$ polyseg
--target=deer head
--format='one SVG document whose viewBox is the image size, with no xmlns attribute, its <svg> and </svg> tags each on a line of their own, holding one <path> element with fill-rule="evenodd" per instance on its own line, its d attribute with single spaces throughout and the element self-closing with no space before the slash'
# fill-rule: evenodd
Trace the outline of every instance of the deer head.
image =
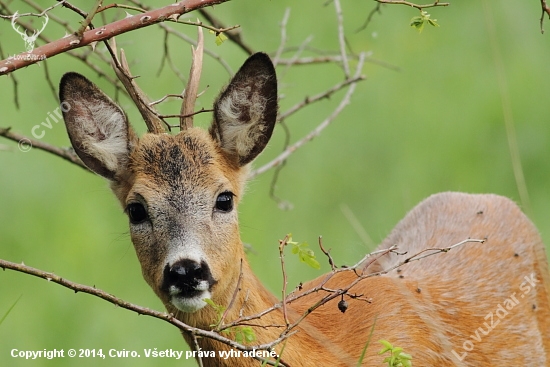
<svg viewBox="0 0 550 367">
<path fill-rule="evenodd" d="M 244 257 L 238 226 L 237 208 L 248 172 L 247 166 L 265 147 L 272 133 L 277 115 L 277 88 L 275 70 L 267 55 L 259 53 L 249 58 L 218 97 L 214 105 L 214 119 L 208 132 L 195 127 L 183 130 L 177 135 L 147 133 L 139 139 L 129 124 L 124 112 L 106 95 L 84 77 L 75 73 L 65 73 L 60 84 L 60 101 L 71 105 L 64 114 L 68 134 L 76 152 L 89 169 L 109 180 L 112 188 L 128 216 L 131 236 L 145 279 L 167 306 L 185 312 L 194 312 L 206 305 L 203 299 L 208 298 L 222 305 L 232 292 L 240 271 L 234 260 Z"/>
</svg>

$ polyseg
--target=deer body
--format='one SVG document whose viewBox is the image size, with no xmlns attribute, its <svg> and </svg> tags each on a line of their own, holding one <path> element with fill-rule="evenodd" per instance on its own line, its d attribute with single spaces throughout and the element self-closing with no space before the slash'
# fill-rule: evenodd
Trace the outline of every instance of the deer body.
<svg viewBox="0 0 550 367">
<path fill-rule="evenodd" d="M 355 366 L 375 322 L 374 333 L 362 365 L 380 365 L 385 356 L 378 356 L 378 340 L 385 339 L 412 355 L 415 366 L 481 366 L 497 363 L 501 366 L 549 366 L 547 359 L 550 348 L 550 280 L 544 246 L 535 228 L 514 203 L 500 196 L 445 193 L 432 196 L 412 210 L 381 245 L 381 250 L 396 244 L 399 251 L 413 254 L 427 248 L 444 248 L 469 238 L 487 238 L 484 244 L 468 244 L 444 253 L 406 264 L 384 275 L 363 279 L 348 291 L 372 299 L 349 299 L 346 313 L 339 312 L 337 297 L 315 310 L 302 321 L 287 340 L 282 359 L 289 366 Z M 248 265 L 240 238 L 236 207 L 243 194 L 249 164 L 262 150 L 271 136 L 277 113 L 277 92 L 275 71 L 266 54 L 255 54 L 245 63 L 215 103 L 213 124 L 208 132 L 193 127 L 176 134 L 146 134 L 139 139 L 130 127 L 122 110 L 92 83 L 76 73 L 66 74 L 61 81 L 60 98 L 71 106 L 64 115 L 71 141 L 76 152 L 90 169 L 110 180 L 112 189 L 129 216 L 131 236 L 145 279 L 170 312 L 189 325 L 209 330 L 218 314 L 202 300 L 208 298 L 218 305 L 231 306 L 224 318 L 228 321 L 262 312 L 278 302 L 256 277 Z M 286 322 L 279 308 L 251 321 L 259 345 L 278 339 Z M 287 304 L 287 318 L 291 324 L 327 293 L 318 291 Z M 258 366 L 259 362 L 251 358 L 222 358 L 218 354 L 203 359 L 204 366 Z M 403 259 L 391 252 L 364 266 L 363 272 L 378 272 L 396 264 Z M 325 284 L 327 288 L 338 289 L 354 281 L 358 276 L 351 270 L 337 273 Z M 228 345 L 201 337 L 198 342 L 203 351 L 229 350 Z M 316 286 L 327 277 L 323 276 L 306 284 L 298 294 Z M 184 337 L 191 346 L 193 337 L 184 333 Z"/>
</svg>

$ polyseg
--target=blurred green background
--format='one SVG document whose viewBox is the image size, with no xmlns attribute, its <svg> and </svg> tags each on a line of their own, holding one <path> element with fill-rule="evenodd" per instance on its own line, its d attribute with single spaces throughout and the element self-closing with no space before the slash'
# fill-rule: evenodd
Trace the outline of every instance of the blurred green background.
<svg viewBox="0 0 550 367">
<path fill-rule="evenodd" d="M 356 33 L 376 4 L 372 1 L 342 0 L 348 43 L 354 52 L 369 51 L 375 59 L 399 69 L 368 61 L 363 70 L 368 79 L 359 84 L 350 104 L 325 132 L 290 157 L 277 182 L 276 195 L 292 204 L 293 210 L 283 211 L 269 196 L 273 170 L 250 182 L 247 194 L 239 209 L 243 241 L 253 246 L 249 260 L 263 282 L 278 295 L 281 283 L 277 244 L 290 231 L 296 240 L 308 241 L 314 249 L 320 234 L 338 264 L 353 264 L 383 239 L 408 210 L 430 194 L 448 190 L 497 193 L 517 200 L 539 229 L 546 243 L 550 243 L 550 195 L 548 188 L 550 165 L 549 86 L 550 35 L 540 35 L 540 1 L 453 1 L 451 7 L 428 9 L 441 27 L 427 27 L 420 34 L 408 24 L 419 11 L 403 6 L 384 6 L 365 30 Z M 127 220 L 104 180 L 35 148 L 23 154 L 12 141 L 0 140 L 0 258 L 30 265 L 87 285 L 93 285 L 131 302 L 162 311 L 163 307 L 143 280 L 128 233 Z M 76 349 L 137 350 L 148 348 L 184 350 L 186 346 L 177 329 L 167 323 L 120 309 L 108 303 L 21 273 L 0 271 L 0 318 L 20 298 L 0 327 L 0 366 L 196 366 L 195 362 L 169 359 L 85 359 L 27 360 L 10 358 L 10 350 Z M 240 23 L 245 41 L 258 51 L 274 52 L 279 45 L 280 23 L 286 8 L 292 8 L 288 25 L 288 46 L 298 46 L 312 34 L 311 48 L 334 51 L 338 50 L 336 18 L 333 3 L 324 6 L 325 1 L 294 1 L 236 0 L 218 6 L 211 12 L 229 25 Z M 15 109 L 11 77 L 0 77 L 1 127 L 11 126 L 14 131 L 30 136 L 32 127 L 43 122 L 58 105 L 44 78 L 44 65 L 34 65 L 13 74 L 18 82 L 20 110 Z M 142 88 L 153 98 L 182 91 L 183 86 L 167 67 L 158 77 L 164 35 L 154 26 L 117 37 L 118 45 L 124 48 Z M 279 68 L 282 112 L 309 95 L 320 93 L 344 78 L 337 65 Z M 287 121 L 293 143 L 316 126 L 332 112 L 345 93 L 341 93 L 305 109 Z M 504 119 L 505 109 L 511 111 L 530 203 L 521 202 L 514 176 Z M 76 59 L 61 54 L 47 61 L 49 73 L 56 86 L 62 74 L 70 69 L 85 74 L 113 97 L 113 89 Z M 197 107 L 209 107 L 216 93 L 230 78 L 218 62 L 206 57 L 202 86 L 210 85 Z M 211 35 L 207 35 L 207 47 L 226 59 L 235 71 L 245 59 L 245 53 L 229 41 L 217 47 Z M 0 22 L 0 42 L 5 55 L 22 52 L 24 44 L 6 19 Z M 288 256 L 287 265 L 291 286 L 321 274 Z M 171 55 L 185 76 L 191 59 L 188 45 L 171 37 Z M 269 147 L 256 164 L 256 168 L 276 156 L 284 145 L 284 132 L 279 126 Z M 54 123 L 41 140 L 61 146 L 69 145 L 63 125 Z M 140 132 L 144 129 L 131 102 L 122 98 L 121 103 Z M 51 22 L 44 34 L 53 39 L 63 37 L 62 29 Z M 60 8 L 53 12 L 76 25 L 79 20 Z M 10 10 L 29 11 L 22 1 L 12 1 Z M 194 38 L 195 28 L 178 24 L 177 28 Z M 175 114 L 178 102 L 169 102 L 162 109 Z M 211 117 L 202 115 L 197 122 L 205 126 Z M 88 10 L 91 1 L 73 1 Z M 488 30 L 493 20 L 495 37 Z M 44 6 L 54 1 L 37 1 Z M 323 260 L 323 272 L 330 270 Z"/>
</svg>

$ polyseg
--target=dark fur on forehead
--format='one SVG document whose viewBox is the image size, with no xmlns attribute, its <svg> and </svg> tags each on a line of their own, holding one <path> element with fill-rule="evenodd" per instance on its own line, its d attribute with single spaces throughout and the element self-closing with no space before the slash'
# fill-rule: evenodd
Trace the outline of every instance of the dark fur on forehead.
<svg viewBox="0 0 550 367">
<path fill-rule="evenodd" d="M 205 142 L 195 136 L 184 134 L 173 136 L 165 134 L 159 135 L 149 144 L 142 144 L 132 156 L 132 167 L 135 173 L 140 172 L 146 175 L 151 179 L 156 181 L 160 184 L 167 184 L 172 187 L 176 187 L 180 185 L 183 180 L 196 180 L 200 178 L 201 167 L 205 167 L 213 163 L 214 158 L 211 153 L 211 147 Z"/>
</svg>

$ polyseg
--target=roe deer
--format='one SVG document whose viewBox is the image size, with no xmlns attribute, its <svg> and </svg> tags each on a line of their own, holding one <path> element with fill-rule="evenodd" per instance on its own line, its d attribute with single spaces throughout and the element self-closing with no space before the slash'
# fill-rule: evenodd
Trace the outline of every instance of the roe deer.
<svg viewBox="0 0 550 367">
<path fill-rule="evenodd" d="M 396 245 L 399 252 L 414 254 L 428 248 L 445 248 L 469 238 L 487 239 L 484 243 L 467 244 L 422 260 L 408 263 L 386 274 L 361 280 L 349 290 L 370 300 L 347 297 L 348 307 L 344 314 L 337 307 L 340 298 L 333 299 L 315 310 L 302 321 L 287 340 L 281 358 L 289 366 L 356 366 L 374 324 L 374 333 L 361 365 L 380 366 L 385 355 L 378 355 L 380 338 L 387 340 L 411 355 L 415 366 L 549 366 L 550 332 L 549 274 L 544 245 L 535 227 L 512 201 L 499 196 L 441 193 L 430 197 L 413 209 L 396 227 L 381 245 L 381 249 Z M 67 73 L 60 82 L 60 99 L 71 106 L 64 115 L 69 137 L 76 152 L 89 169 L 106 178 L 129 218 L 130 233 L 145 279 L 170 312 L 189 325 L 209 330 L 218 313 L 203 299 L 211 299 L 215 304 L 229 306 L 225 320 L 258 314 L 279 302 L 254 275 L 247 261 L 239 233 L 237 206 L 242 196 L 250 162 L 263 150 L 271 136 L 277 116 L 277 82 L 274 68 L 267 55 L 258 53 L 247 60 L 215 102 L 213 122 L 208 132 L 191 126 L 176 135 L 148 133 L 138 139 L 123 111 L 92 83 L 79 74 Z M 285 323 L 282 309 L 278 308 L 252 321 L 257 344 L 267 343 L 278 338 Z M 292 323 L 328 293 L 321 289 L 286 305 L 288 321 Z M 204 366 L 259 366 L 259 362 L 251 358 L 221 358 L 217 356 L 204 358 Z M 398 253 L 388 252 L 361 270 L 373 272 L 389 268 L 400 262 Z M 334 275 L 324 287 L 334 291 L 356 280 L 358 272 L 344 270 Z M 203 351 L 230 350 L 227 345 L 208 338 L 199 338 L 198 343 Z M 324 276 L 303 285 L 296 293 L 304 292 L 322 281 Z M 192 346 L 192 337 L 184 333 L 185 340 Z"/>
</svg>

